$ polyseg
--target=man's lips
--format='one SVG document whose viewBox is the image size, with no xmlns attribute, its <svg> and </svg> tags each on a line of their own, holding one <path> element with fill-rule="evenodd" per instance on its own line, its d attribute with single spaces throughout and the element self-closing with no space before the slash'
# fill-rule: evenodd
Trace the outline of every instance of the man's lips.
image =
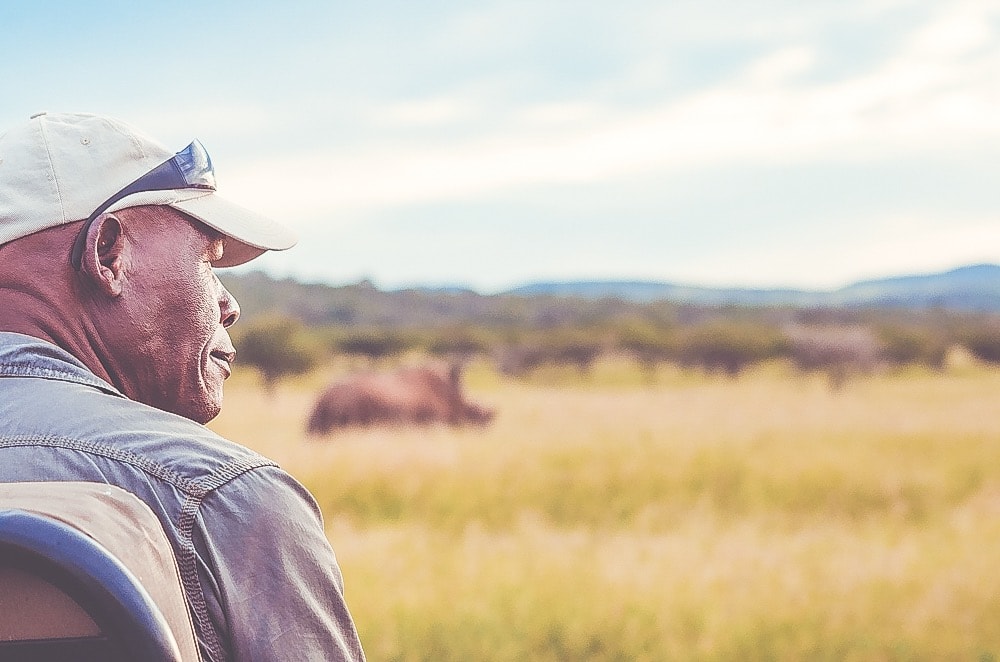
<svg viewBox="0 0 1000 662">
<path fill-rule="evenodd" d="M 231 365 L 236 356 L 236 352 L 234 351 L 213 350 L 210 354 L 211 359 L 213 360 L 222 367 L 227 377 L 231 374 Z"/>
</svg>

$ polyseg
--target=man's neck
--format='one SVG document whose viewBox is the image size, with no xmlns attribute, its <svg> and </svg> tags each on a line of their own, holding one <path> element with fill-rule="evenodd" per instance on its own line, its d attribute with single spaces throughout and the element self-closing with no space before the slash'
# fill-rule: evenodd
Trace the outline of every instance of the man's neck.
<svg viewBox="0 0 1000 662">
<path fill-rule="evenodd" d="M 41 289 L 33 290 L 23 287 L 0 287 L 0 331 L 14 332 L 44 340 L 61 348 L 79 360 L 97 376 L 119 388 L 123 386 L 114 380 L 107 360 L 102 358 L 101 343 L 99 336 L 80 307 L 74 306 L 69 309 L 55 301 Z"/>
<path fill-rule="evenodd" d="M 128 395 L 131 391 L 116 366 L 114 353 L 109 350 L 97 322 L 102 317 L 97 307 L 102 303 L 70 263 L 68 252 L 78 230 L 79 223 L 54 227 L 0 246 L 0 330 L 25 334 L 57 345 L 79 360 L 95 374 Z"/>
</svg>

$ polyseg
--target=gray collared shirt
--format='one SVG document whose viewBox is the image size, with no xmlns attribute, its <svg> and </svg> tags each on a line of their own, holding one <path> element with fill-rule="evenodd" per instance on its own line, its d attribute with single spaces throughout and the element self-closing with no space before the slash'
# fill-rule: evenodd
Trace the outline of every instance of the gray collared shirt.
<svg viewBox="0 0 1000 662">
<path fill-rule="evenodd" d="M 144 500 L 158 517 L 174 549 L 203 661 L 252 660 L 364 660 L 364 655 L 344 599 L 342 576 L 324 532 L 319 507 L 306 489 L 273 462 L 223 438 L 193 421 L 129 400 L 62 349 L 27 335 L 0 332 L 0 482 L 35 481 L 93 481 L 119 486 Z"/>
</svg>

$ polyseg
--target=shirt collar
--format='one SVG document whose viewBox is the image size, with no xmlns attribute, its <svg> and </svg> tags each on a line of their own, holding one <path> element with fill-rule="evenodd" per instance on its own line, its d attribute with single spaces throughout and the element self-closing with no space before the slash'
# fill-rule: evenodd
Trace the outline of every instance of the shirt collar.
<svg viewBox="0 0 1000 662">
<path fill-rule="evenodd" d="M 58 346 L 34 337 L 22 334 L 9 332 L 0 332 L 0 377 L 32 377 L 64 381 L 89 386 L 120 397 L 125 397 L 122 393 L 92 372 L 80 361 Z"/>
</svg>

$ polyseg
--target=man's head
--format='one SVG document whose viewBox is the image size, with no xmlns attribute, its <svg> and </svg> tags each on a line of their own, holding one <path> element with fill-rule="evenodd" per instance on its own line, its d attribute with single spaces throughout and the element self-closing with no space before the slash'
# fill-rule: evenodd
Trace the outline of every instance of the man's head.
<svg viewBox="0 0 1000 662">
<path fill-rule="evenodd" d="M 132 398 L 204 423 L 217 415 L 234 351 L 226 329 L 238 318 L 240 308 L 214 275 L 213 267 L 242 264 L 268 250 L 282 250 L 294 244 L 294 236 L 283 226 L 224 200 L 215 193 L 212 163 L 198 142 L 175 154 L 121 122 L 91 114 L 42 114 L 0 136 L 0 329 L 31 334 L 57 343 Z"/>
</svg>

